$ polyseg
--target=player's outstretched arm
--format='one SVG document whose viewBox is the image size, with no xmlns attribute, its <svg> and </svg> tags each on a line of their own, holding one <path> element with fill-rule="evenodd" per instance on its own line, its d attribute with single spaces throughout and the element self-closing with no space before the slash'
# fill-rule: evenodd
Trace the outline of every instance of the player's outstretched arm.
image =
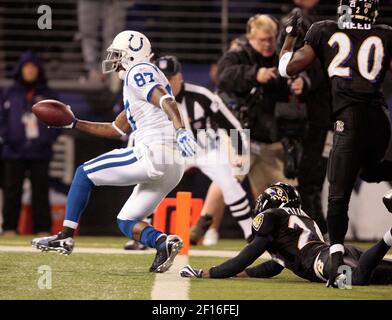
<svg viewBox="0 0 392 320">
<path fill-rule="evenodd" d="M 77 120 L 74 127 L 81 131 L 95 136 L 109 138 L 118 138 L 125 135 L 131 131 L 131 128 L 127 120 L 125 110 L 123 110 L 112 123 L 94 122 L 87 121 L 83 120 Z"/>
<path fill-rule="evenodd" d="M 196 269 L 190 266 L 185 266 L 180 272 L 181 277 L 205 278 L 227 278 L 235 276 L 241 273 L 244 269 L 250 265 L 259 257 L 264 253 L 270 240 L 268 236 L 256 236 L 253 241 L 246 246 L 237 256 L 217 266 L 213 267 L 206 271 L 200 269 Z"/>
<path fill-rule="evenodd" d="M 163 111 L 167 114 L 169 118 L 173 123 L 175 129 L 177 130 L 185 127 L 176 103 L 172 96 L 167 93 L 166 90 L 159 86 L 154 89 L 152 94 L 151 101 L 152 104 L 163 109 Z"/>
<path fill-rule="evenodd" d="M 188 132 L 185 128 L 184 122 L 178 109 L 177 104 L 173 97 L 167 93 L 167 91 L 160 86 L 157 86 L 152 93 L 151 99 L 151 103 L 157 107 L 161 108 L 166 113 L 168 117 L 173 123 L 173 125 L 176 131 L 176 136 L 177 144 L 181 151 L 183 156 L 188 157 L 194 156 L 196 152 L 197 146 L 196 142 L 193 137 L 191 132 Z"/>
<path fill-rule="evenodd" d="M 260 264 L 254 267 L 248 268 L 246 269 L 242 272 L 238 274 L 237 273 L 237 277 L 244 277 L 265 278 L 270 278 L 275 276 L 281 273 L 284 268 L 284 267 L 279 264 L 273 260 L 268 261 Z"/>
</svg>

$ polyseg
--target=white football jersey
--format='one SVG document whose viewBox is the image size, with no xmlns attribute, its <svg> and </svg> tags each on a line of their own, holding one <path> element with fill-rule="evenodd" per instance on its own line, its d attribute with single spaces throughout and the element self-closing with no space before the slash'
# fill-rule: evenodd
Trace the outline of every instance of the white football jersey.
<svg viewBox="0 0 392 320">
<path fill-rule="evenodd" d="M 168 93 L 172 95 L 172 91 L 169 82 L 163 73 L 153 64 L 147 62 L 143 62 L 135 65 L 129 69 L 124 79 L 123 94 L 124 105 L 128 121 L 132 128 L 132 133 L 131 137 L 136 145 L 138 143 L 151 144 L 174 143 L 175 139 L 175 130 L 172 122 L 161 108 L 157 107 L 150 103 L 153 90 L 158 86 L 165 88 Z"/>
</svg>

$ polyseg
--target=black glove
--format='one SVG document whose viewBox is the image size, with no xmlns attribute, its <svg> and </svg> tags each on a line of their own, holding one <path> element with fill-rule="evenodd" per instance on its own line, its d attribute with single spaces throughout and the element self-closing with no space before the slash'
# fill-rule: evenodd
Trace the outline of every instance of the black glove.
<svg viewBox="0 0 392 320">
<path fill-rule="evenodd" d="M 286 34 L 291 37 L 297 37 L 299 33 L 300 27 L 301 29 L 302 19 L 302 14 L 301 9 L 297 8 L 295 8 L 292 12 L 292 14 L 283 25 L 285 30 Z"/>
</svg>

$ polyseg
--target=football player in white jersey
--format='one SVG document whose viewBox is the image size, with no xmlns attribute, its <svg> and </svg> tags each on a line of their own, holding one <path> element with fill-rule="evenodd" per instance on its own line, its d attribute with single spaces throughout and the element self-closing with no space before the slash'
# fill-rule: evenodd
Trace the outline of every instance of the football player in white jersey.
<svg viewBox="0 0 392 320">
<path fill-rule="evenodd" d="M 149 272 L 164 272 L 169 269 L 176 255 L 182 247 L 182 241 L 178 236 L 164 234 L 142 220 L 151 214 L 159 203 L 178 183 L 183 175 L 184 167 L 180 154 L 184 156 L 194 156 L 196 148 L 196 143 L 191 134 L 186 130 L 175 101 L 171 94 L 170 84 L 164 75 L 150 60 L 152 56 L 150 43 L 147 37 L 137 31 L 123 31 L 116 36 L 108 49 L 108 58 L 102 63 L 103 73 L 118 72 L 120 78 L 124 81 L 123 92 L 125 110 L 111 123 L 98 123 L 75 119 L 73 123 L 67 127 L 76 128 L 89 134 L 104 137 L 120 137 L 132 131 L 134 146 L 111 151 L 86 162 L 77 168 L 67 199 L 66 213 L 62 231 L 58 234 L 50 237 L 32 239 L 32 245 L 43 251 L 55 251 L 70 255 L 74 246 L 73 236 L 78 224 L 80 217 L 86 206 L 93 187 L 106 185 L 117 186 L 136 185 L 131 195 L 117 216 L 118 227 L 128 237 L 158 250 Z"/>
</svg>

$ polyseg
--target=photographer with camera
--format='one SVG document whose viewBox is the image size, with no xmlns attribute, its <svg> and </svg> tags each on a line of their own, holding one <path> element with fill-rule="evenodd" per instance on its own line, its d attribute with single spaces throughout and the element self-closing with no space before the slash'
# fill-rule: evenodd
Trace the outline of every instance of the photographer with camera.
<svg viewBox="0 0 392 320">
<path fill-rule="evenodd" d="M 304 92 L 309 85 L 303 76 L 288 80 L 280 77 L 277 72 L 278 60 L 276 49 L 278 29 L 278 24 L 271 16 L 258 14 L 249 19 L 247 25 L 246 42 L 240 44 L 238 48 L 230 50 L 221 58 L 218 65 L 219 83 L 219 89 L 221 97 L 233 110 L 244 128 L 250 128 L 251 142 L 251 162 L 250 171 L 248 175 L 253 194 L 257 196 L 272 183 L 279 181 L 294 183 L 290 178 L 295 177 L 300 150 L 300 139 L 303 134 L 306 114 L 302 100 Z"/>
</svg>

